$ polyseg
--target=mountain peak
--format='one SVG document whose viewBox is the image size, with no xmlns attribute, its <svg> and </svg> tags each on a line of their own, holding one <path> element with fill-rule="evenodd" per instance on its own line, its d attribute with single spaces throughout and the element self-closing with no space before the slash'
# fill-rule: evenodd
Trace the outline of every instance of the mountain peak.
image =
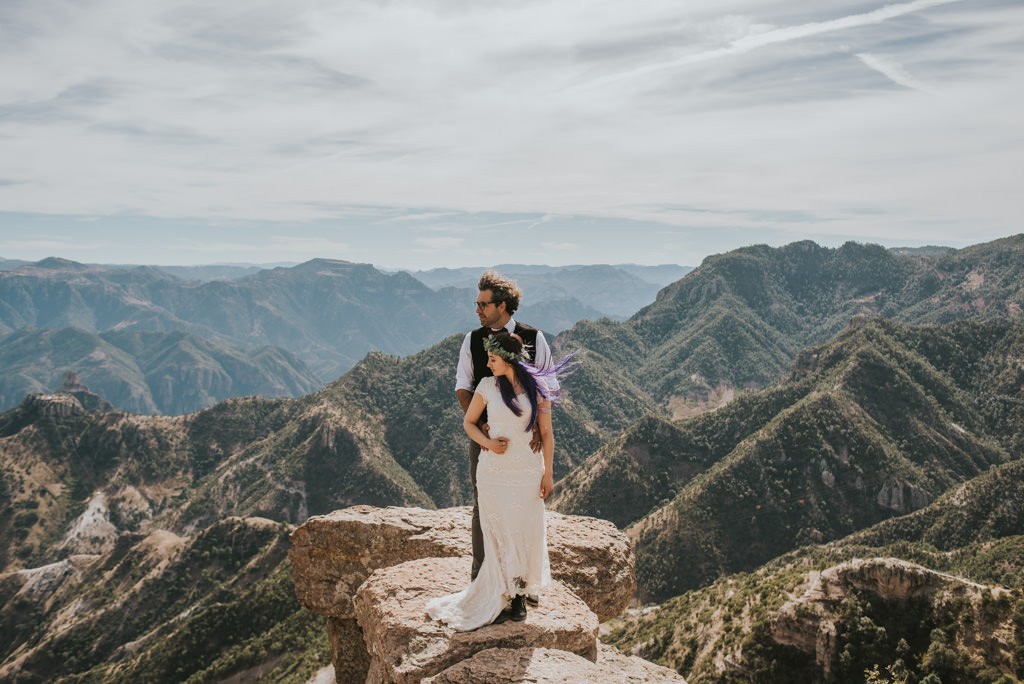
<svg viewBox="0 0 1024 684">
<path fill-rule="evenodd" d="M 72 369 L 64 373 L 61 387 L 57 391 L 54 396 L 71 396 L 85 411 L 101 413 L 112 412 L 116 410 L 110 403 L 83 384 L 77 372 Z"/>
<path fill-rule="evenodd" d="M 90 266 L 82 263 L 58 257 L 47 257 L 30 265 L 35 268 L 57 271 L 82 271 L 89 270 Z"/>
<path fill-rule="evenodd" d="M 325 258 L 315 258 L 291 267 L 281 267 L 260 271 L 248 277 L 253 279 L 300 280 L 324 276 L 329 277 L 335 276 L 350 277 L 354 274 L 380 273 L 372 264 Z"/>
<path fill-rule="evenodd" d="M 329 268 L 334 269 L 340 268 L 345 269 L 358 266 L 369 266 L 370 264 L 349 261 L 345 260 L 325 258 L 315 258 L 290 268 L 297 271 L 302 270 Z"/>
</svg>

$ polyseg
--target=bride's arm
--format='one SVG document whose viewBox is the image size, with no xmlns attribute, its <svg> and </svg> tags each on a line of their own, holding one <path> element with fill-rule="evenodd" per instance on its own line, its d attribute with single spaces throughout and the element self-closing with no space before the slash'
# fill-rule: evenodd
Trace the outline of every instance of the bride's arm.
<svg viewBox="0 0 1024 684">
<path fill-rule="evenodd" d="M 507 440 L 490 439 L 477 424 L 486 406 L 486 401 L 480 393 L 476 391 L 464 416 L 463 427 L 469 437 L 483 448 L 493 451 L 498 454 L 503 454 L 507 447 Z"/>
<path fill-rule="evenodd" d="M 541 435 L 544 464 L 544 473 L 540 485 L 540 497 L 546 499 L 553 489 L 553 459 L 554 441 L 551 411 L 552 404 L 550 400 L 538 400 L 538 417 L 537 424 Z"/>
</svg>

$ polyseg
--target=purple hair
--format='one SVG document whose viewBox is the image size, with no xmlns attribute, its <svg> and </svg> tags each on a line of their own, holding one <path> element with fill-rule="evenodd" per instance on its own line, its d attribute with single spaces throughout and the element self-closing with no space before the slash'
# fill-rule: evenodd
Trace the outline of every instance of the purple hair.
<svg viewBox="0 0 1024 684">
<path fill-rule="evenodd" d="M 518 383 L 523 387 L 530 403 L 530 420 L 525 431 L 530 432 L 536 425 L 538 413 L 538 395 L 553 402 L 558 400 L 559 392 L 550 388 L 543 379 L 548 377 L 561 378 L 568 374 L 579 363 L 574 358 L 576 352 L 571 353 L 558 361 L 550 368 L 540 369 L 521 359 L 523 355 L 524 344 L 517 334 L 499 333 L 490 338 L 499 344 L 503 350 L 518 358 L 514 360 L 509 360 L 499 352 L 499 356 L 512 366 Z M 504 376 L 498 376 L 496 382 L 504 403 L 517 416 L 522 416 L 522 410 L 516 398 L 513 386 Z"/>
</svg>

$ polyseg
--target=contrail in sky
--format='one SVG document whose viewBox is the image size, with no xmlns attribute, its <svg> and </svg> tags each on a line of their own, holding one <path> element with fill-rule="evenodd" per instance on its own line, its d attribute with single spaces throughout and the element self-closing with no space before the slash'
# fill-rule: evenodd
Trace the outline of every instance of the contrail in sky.
<svg viewBox="0 0 1024 684">
<path fill-rule="evenodd" d="M 595 79 L 590 85 L 597 85 L 639 76 L 654 72 L 681 66 L 749 52 L 767 46 L 837 31 L 881 23 L 888 20 L 930 8 L 962 1 L 958 0 L 914 0 L 907 3 L 887 5 L 869 12 L 829 20 L 773 29 L 740 38 L 723 47 L 691 54 L 666 62 L 648 65 L 624 72 Z"/>
</svg>

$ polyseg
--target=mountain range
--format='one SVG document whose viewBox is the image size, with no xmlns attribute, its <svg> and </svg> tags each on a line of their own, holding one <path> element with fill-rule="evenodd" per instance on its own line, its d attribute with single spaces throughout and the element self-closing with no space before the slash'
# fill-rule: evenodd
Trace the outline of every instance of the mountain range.
<svg viewBox="0 0 1024 684">
<path fill-rule="evenodd" d="M 786 373 L 801 348 L 828 340 L 844 329 L 852 318 L 879 317 L 910 323 L 946 322 L 965 318 L 1019 318 L 1023 306 L 1020 283 L 1024 280 L 1024 237 L 1019 235 L 959 250 L 948 250 L 932 256 L 851 242 L 833 250 L 805 240 L 779 248 L 757 245 L 706 258 L 696 271 L 658 292 L 657 299 L 624 322 L 580 323 L 560 336 L 562 346 L 580 346 L 622 369 L 658 402 L 667 405 L 677 417 L 697 414 L 730 401 L 738 392 L 768 386 Z"/>
<path fill-rule="evenodd" d="M 278 347 L 270 346 L 251 350 L 217 343 L 189 333 L 113 330 L 97 334 L 74 328 L 16 331 L 0 339 L 0 407 L 7 408 L 17 404 L 28 394 L 45 393 L 59 386 L 63 373 L 73 368 L 98 393 L 117 407 L 133 413 L 176 415 L 193 412 L 233 396 L 257 395 L 269 397 L 297 396 L 314 391 L 322 384 L 298 357 Z"/>
<path fill-rule="evenodd" d="M 319 259 L 295 266 L 261 269 L 254 266 L 158 267 L 89 265 L 52 258 L 35 263 L 3 262 L 11 267 L 0 269 L 0 378 L 0 410 L 12 407 L 28 393 L 51 389 L 64 370 L 74 370 L 119 408 L 134 412 L 177 414 L 198 410 L 225 398 L 249 394 L 300 396 L 340 376 L 371 350 L 406 356 L 476 324 L 471 310 L 476 280 L 484 269 L 462 269 L 449 274 L 442 287 L 424 271 L 419 277 L 435 284 L 431 287 L 404 272 L 386 273 L 367 265 Z M 523 314 L 551 336 L 584 318 L 626 317 L 652 299 L 659 286 L 634 274 L 663 279 L 686 269 L 682 267 L 594 266 L 528 268 L 509 266 L 525 287 Z"/>
<path fill-rule="evenodd" d="M 803 351 L 788 378 L 760 392 L 746 393 L 723 408 L 681 423 L 648 417 L 629 428 L 560 482 L 552 505 L 560 511 L 604 517 L 627 529 L 637 548 L 640 600 L 657 601 L 703 586 L 725 574 L 751 570 L 801 545 L 832 541 L 891 517 L 923 508 L 951 488 L 1019 456 L 1024 433 L 1019 361 L 1024 345 L 1024 324 L 1001 320 L 907 327 L 894 321 L 877 320 L 856 324 L 829 343 Z"/>
<path fill-rule="evenodd" d="M 693 269 L 689 267 L 667 264 L 659 266 L 646 266 L 631 264 L 603 265 L 583 265 L 555 267 L 518 264 L 501 264 L 490 268 L 517 281 L 523 289 L 523 300 L 532 308 L 539 304 L 562 301 L 570 303 L 582 310 L 590 310 L 597 314 L 577 317 L 572 323 L 583 318 L 599 318 L 605 316 L 619 319 L 628 317 L 653 300 L 660 289 L 680 279 Z M 423 271 L 412 271 L 412 275 L 432 288 L 461 287 L 475 283 L 485 268 L 464 267 L 460 268 L 441 268 Z M 570 326 L 541 327 L 556 333 Z"/>
<path fill-rule="evenodd" d="M 565 380 L 566 398 L 555 414 L 557 511 L 602 516 L 625 528 L 636 546 L 640 600 L 650 606 L 611 627 L 619 647 L 674 667 L 694 681 L 751 681 L 790 666 L 805 682 L 899 666 L 947 681 L 989 681 L 1022 675 L 1020 592 L 1024 575 L 1019 459 L 1024 431 L 1024 322 L 1020 317 L 1024 235 L 966 249 L 903 254 L 869 245 L 753 247 L 711 257 L 626 321 L 583 320 L 553 340 L 557 354 L 580 347 L 581 367 Z M 464 436 L 450 386 L 459 333 L 408 357 L 371 352 L 335 381 L 301 398 L 234 398 L 184 416 L 143 416 L 111 410 L 85 391 L 30 396 L 0 417 L 0 625 L 0 679 L 136 681 L 225 680 L 233 676 L 301 682 L 327 660 L 322 626 L 287 594 L 287 565 L 279 549 L 290 526 L 314 514 L 353 504 L 445 506 L 468 502 Z M 866 591 L 867 579 L 892 559 L 905 581 L 931 587 L 938 572 L 971 582 L 904 603 Z M 838 651 L 827 664 L 806 653 L 791 615 L 830 621 Z M 820 576 L 829 577 L 836 592 L 791 605 Z M 917 622 L 910 630 L 895 618 L 910 604 Z M 1007 652 L 986 661 L 982 646 Z"/>
</svg>

